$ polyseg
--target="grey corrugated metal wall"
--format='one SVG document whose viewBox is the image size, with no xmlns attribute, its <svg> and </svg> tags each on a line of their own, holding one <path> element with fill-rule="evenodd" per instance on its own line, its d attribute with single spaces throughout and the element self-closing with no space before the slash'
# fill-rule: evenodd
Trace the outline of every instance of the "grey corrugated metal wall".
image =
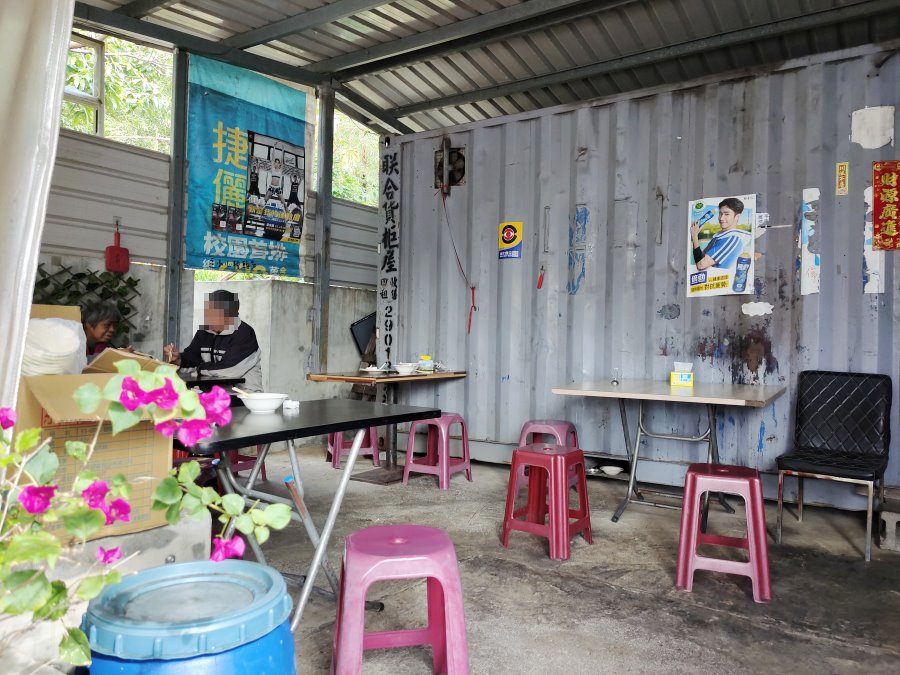
<svg viewBox="0 0 900 675">
<path fill-rule="evenodd" d="M 464 413 L 477 457 L 506 459 L 525 419 L 558 416 L 576 422 L 584 449 L 625 452 L 616 403 L 557 396 L 550 391 L 554 385 L 609 377 L 615 367 L 626 377 L 666 378 L 676 359 L 693 361 L 697 381 L 784 384 L 789 391 L 766 410 L 721 409 L 718 424 L 722 460 L 772 470 L 775 457 L 789 448 L 793 394 L 798 371 L 813 368 L 889 373 L 893 378 L 897 402 L 900 299 L 894 291 L 895 254 L 885 254 L 885 294 L 862 293 L 863 190 L 871 181 L 871 161 L 899 157 L 894 145 L 868 151 L 849 141 L 851 111 L 868 106 L 898 104 L 900 60 L 872 47 L 790 63 L 769 73 L 569 109 L 556 109 L 449 130 L 452 146 L 467 148 L 466 186 L 453 188 L 446 209 L 463 266 L 475 287 L 478 310 L 466 335 L 469 292 L 457 267 L 440 200 L 432 183 L 434 150 L 440 147 L 440 135 L 424 134 L 394 139 L 402 148 L 401 304 L 398 361 L 429 352 L 447 365 L 470 371 L 465 381 L 408 387 L 404 400 Z M 690 198 L 759 192 L 772 226 L 757 240 L 756 295 L 685 299 L 687 212 Z M 801 297 L 796 269 L 798 213 L 802 189 L 820 187 L 821 294 Z M 641 454 L 664 461 L 642 464 L 641 477 L 675 485 L 682 480 L 685 463 L 706 455 L 697 444 L 651 440 Z M 588 208 L 585 275 L 576 293 L 567 294 L 569 231 L 576 204 Z M 691 433 L 704 428 L 703 408 L 660 404 L 651 409 L 648 428 Z M 524 255 L 521 261 L 497 261 L 498 223 L 524 221 Z M 850 196 L 834 197 L 835 162 L 850 162 Z M 887 484 L 900 485 L 896 401 L 893 416 L 895 431 Z M 776 306 L 770 316 L 743 315 L 740 304 L 756 299 Z M 851 497 L 826 490 L 810 499 L 843 504 Z M 541 267 L 546 272 L 542 290 L 535 288 Z"/>
</svg>

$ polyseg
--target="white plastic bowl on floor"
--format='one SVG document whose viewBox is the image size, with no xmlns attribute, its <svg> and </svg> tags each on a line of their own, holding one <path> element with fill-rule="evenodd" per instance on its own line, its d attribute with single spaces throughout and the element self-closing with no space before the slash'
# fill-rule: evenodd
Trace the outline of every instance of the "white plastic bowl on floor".
<svg viewBox="0 0 900 675">
<path fill-rule="evenodd" d="M 286 394 L 274 393 L 250 393 L 239 395 L 239 397 L 246 407 L 253 413 L 273 413 L 279 409 L 282 405 L 287 396 Z"/>
</svg>

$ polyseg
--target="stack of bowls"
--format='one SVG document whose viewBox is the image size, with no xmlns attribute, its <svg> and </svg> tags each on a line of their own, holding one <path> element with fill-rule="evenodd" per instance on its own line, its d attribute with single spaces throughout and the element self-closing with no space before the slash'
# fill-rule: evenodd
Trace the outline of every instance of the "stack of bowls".
<svg viewBox="0 0 900 675">
<path fill-rule="evenodd" d="M 29 376 L 65 374 L 74 374 L 80 372 L 83 365 L 85 344 L 83 332 L 80 325 L 76 322 L 56 319 L 31 319 L 28 325 L 22 367 L 22 375 Z"/>
<path fill-rule="evenodd" d="M 411 375 L 417 372 L 418 363 L 395 363 L 395 368 L 400 375 Z"/>
</svg>

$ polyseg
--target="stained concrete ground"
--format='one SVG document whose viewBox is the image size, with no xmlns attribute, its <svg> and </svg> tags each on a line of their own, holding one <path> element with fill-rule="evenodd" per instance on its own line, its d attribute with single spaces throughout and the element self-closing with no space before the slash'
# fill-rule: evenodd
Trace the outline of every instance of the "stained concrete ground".
<svg viewBox="0 0 900 675">
<path fill-rule="evenodd" d="M 900 553 L 874 547 L 872 563 L 863 561 L 864 515 L 809 506 L 801 523 L 786 511 L 783 545 L 774 545 L 775 504 L 766 503 L 773 600 L 766 604 L 753 603 L 749 578 L 698 571 L 692 593 L 674 588 L 680 511 L 631 505 L 617 524 L 609 520 L 627 485 L 618 479 L 588 478 L 594 544 L 589 546 L 580 536 L 574 539 L 569 561 L 550 561 L 545 539 L 513 531 L 508 550 L 498 543 L 509 468 L 476 462 L 472 484 L 457 473 L 449 491 L 440 491 L 433 476 L 412 478 L 409 485 L 380 486 L 351 481 L 329 548 L 329 557 L 339 567 L 344 537 L 357 529 L 380 524 L 415 523 L 446 529 L 457 547 L 464 597 L 471 673 L 679 673 L 683 672 L 900 673 Z M 329 600 L 313 595 L 296 636 L 297 666 L 299 674 L 328 673 L 336 608 Z M 425 625 L 424 581 L 378 583 L 368 596 L 385 602 L 384 612 L 366 612 L 367 631 Z M 340 475 L 324 460 L 322 448 L 301 448 L 305 500 L 321 529 Z M 282 571 L 304 574 L 313 553 L 300 524 L 273 535 L 263 548 L 271 564 Z M 395 675 L 432 672 L 429 647 L 365 652 L 363 673 Z M 739 499 L 736 515 L 711 507 L 710 532 L 739 535 L 744 521 Z M 274 453 L 267 463 L 270 484 L 289 472 L 286 454 Z M 371 469 L 368 460 L 360 458 L 356 471 Z"/>
</svg>

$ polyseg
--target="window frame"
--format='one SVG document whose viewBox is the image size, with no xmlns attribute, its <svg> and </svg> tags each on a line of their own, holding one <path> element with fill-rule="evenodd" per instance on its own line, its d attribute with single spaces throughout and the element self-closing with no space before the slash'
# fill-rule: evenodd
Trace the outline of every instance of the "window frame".
<svg viewBox="0 0 900 675">
<path fill-rule="evenodd" d="M 84 92 L 71 86 L 64 86 L 63 100 L 72 103 L 81 105 L 94 110 L 94 134 L 103 138 L 104 126 L 105 58 L 105 42 L 82 35 L 74 31 L 70 33 L 69 46 L 67 53 L 73 49 L 73 43 L 94 50 L 94 73 L 91 93 Z"/>
</svg>

